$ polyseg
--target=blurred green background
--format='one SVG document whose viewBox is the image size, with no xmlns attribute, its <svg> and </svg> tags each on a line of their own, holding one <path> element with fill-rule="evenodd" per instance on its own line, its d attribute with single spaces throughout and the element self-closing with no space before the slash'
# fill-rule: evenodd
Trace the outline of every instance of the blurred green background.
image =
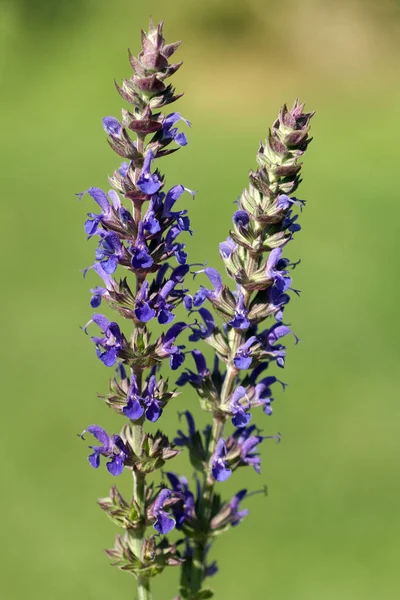
<svg viewBox="0 0 400 600">
<path fill-rule="evenodd" d="M 290 258 L 303 260 L 293 277 L 302 294 L 290 305 L 287 316 L 303 343 L 290 349 L 284 379 L 290 384 L 285 394 L 278 393 L 273 418 L 257 417 L 267 433 L 283 433 L 282 444 L 265 443 L 262 476 L 243 469 L 224 488 L 228 495 L 242 487 L 257 489 L 267 482 L 270 496 L 249 498 L 250 515 L 241 526 L 225 535 L 214 549 L 221 571 L 212 581 L 217 599 L 330 600 L 393 600 L 399 597 L 400 534 L 398 328 L 399 218 L 397 179 L 399 171 L 399 2 L 383 0 L 379 3 L 314 0 L 270 2 L 259 0 L 185 0 L 142 2 L 123 0 L 1 0 L 0 9 L 1 119 L 3 307 L 1 362 L 3 373 L 2 545 L 0 597 L 5 600 L 93 600 L 134 598 L 134 579 L 110 567 L 102 548 L 112 546 L 115 530 L 94 502 L 114 483 L 106 471 L 89 469 L 86 447 L 74 435 L 92 422 L 115 430 L 121 422 L 95 396 L 106 390 L 109 373 L 96 359 L 92 345 L 79 329 L 91 316 L 88 288 L 96 283 L 93 274 L 84 282 L 79 270 L 92 263 L 94 244 L 86 242 L 82 225 L 86 212 L 94 209 L 88 197 L 79 203 L 74 194 L 93 185 L 107 188 L 107 176 L 118 162 L 105 141 L 100 118 L 119 114 L 122 104 L 112 82 L 130 74 L 126 48 L 138 51 L 140 27 L 147 27 L 148 15 L 165 20 L 167 40 L 184 39 L 178 58 L 186 63 L 174 78 L 178 90 L 186 92 L 176 109 L 193 122 L 189 146 L 163 162 L 169 185 L 181 183 L 199 191 L 195 201 L 187 200 L 195 234 L 188 242 L 191 261 L 205 261 L 220 267 L 217 249 L 230 227 L 233 202 L 246 184 L 248 169 L 255 166 L 254 154 L 283 102 L 292 103 L 296 96 L 318 111 L 313 123 L 314 140 L 307 153 L 299 196 L 309 201 L 302 217 L 303 229 L 290 249 Z M 179 571 L 171 569 L 155 581 L 155 600 L 171 600 Z M 187 390 L 162 420 L 169 433 L 177 426 L 175 410 L 196 406 L 195 394 Z"/>
</svg>

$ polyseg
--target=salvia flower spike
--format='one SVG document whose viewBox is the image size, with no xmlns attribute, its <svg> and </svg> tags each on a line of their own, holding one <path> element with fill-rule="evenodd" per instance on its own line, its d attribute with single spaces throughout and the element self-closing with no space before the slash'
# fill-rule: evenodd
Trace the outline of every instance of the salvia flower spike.
<svg viewBox="0 0 400 600">
<path fill-rule="evenodd" d="M 122 531 L 113 548 L 105 550 L 113 565 L 136 576 L 139 600 L 151 600 L 151 579 L 171 565 L 181 568 L 178 600 L 198 600 L 213 597 L 206 581 L 218 571 L 217 562 L 208 558 L 215 538 L 233 526 L 238 526 L 247 514 L 246 499 L 254 493 L 243 489 L 224 501 L 215 491 L 240 468 L 250 466 L 259 474 L 261 470 L 260 444 L 266 439 L 280 440 L 280 434 L 264 436 L 251 419 L 258 406 L 266 416 L 272 415 L 273 391 L 277 383 L 286 386 L 276 375 L 263 373 L 268 367 L 284 368 L 286 349 L 281 340 L 293 332 L 284 320 L 284 311 L 296 289 L 292 287 L 291 269 L 295 266 L 286 255 L 286 246 L 301 229 L 297 219 L 305 203 L 293 195 L 300 182 L 301 158 L 309 144 L 310 113 L 297 100 L 290 110 L 284 105 L 257 154 L 258 169 L 249 173 L 249 185 L 240 196 L 228 236 L 220 245 L 220 254 L 232 286 L 227 286 L 218 270 L 208 265 L 195 271 L 196 282 L 204 278 L 194 296 L 189 293 L 187 276 L 192 272 L 185 249 L 185 236 L 192 234 L 188 212 L 183 203 L 195 194 L 181 183 L 170 188 L 159 168 L 160 159 L 188 145 L 189 121 L 168 106 L 180 98 L 168 80 L 182 65 L 171 60 L 180 43 L 165 43 L 162 24 L 150 24 L 148 32 L 142 32 L 140 55 L 128 54 L 133 74 L 115 87 L 127 105 L 120 117 L 106 116 L 101 120 L 109 145 L 121 159 L 110 179 L 110 191 L 92 187 L 77 195 L 83 202 L 94 201 L 83 227 L 88 239 L 96 239 L 95 262 L 84 269 L 84 276 L 101 278 L 90 290 L 92 315 L 83 331 L 91 338 L 97 358 L 113 372 L 108 393 L 100 398 L 125 421 L 119 433 L 109 434 L 99 425 L 88 425 L 80 436 L 90 442 L 88 464 L 98 470 L 104 463 L 113 480 L 130 470 L 133 481 L 132 497 L 125 500 L 113 484 L 108 497 L 99 499 L 99 505 Z M 190 411 L 186 409 L 176 437 L 170 441 L 160 428 L 154 433 L 146 433 L 146 422 L 162 424 L 162 415 L 179 392 L 159 371 L 165 360 L 169 371 L 181 370 L 175 382 L 179 389 L 189 383 L 198 394 L 201 408 L 211 414 L 212 422 L 200 432 Z M 191 477 L 176 474 L 167 463 L 183 451 L 187 451 L 196 474 L 194 484 Z M 215 354 L 213 366 L 209 366 L 200 346 L 210 344 Z M 118 319 L 110 319 L 101 312 L 105 304 L 117 313 Z M 151 339 L 151 328 L 155 322 L 163 328 L 158 338 Z M 149 480 L 150 474 L 161 470 L 161 484 Z M 177 320 L 176 309 L 181 304 L 188 318 Z M 193 357 L 194 368 L 186 367 L 187 356 Z M 176 542 L 169 540 L 178 531 Z"/>
</svg>

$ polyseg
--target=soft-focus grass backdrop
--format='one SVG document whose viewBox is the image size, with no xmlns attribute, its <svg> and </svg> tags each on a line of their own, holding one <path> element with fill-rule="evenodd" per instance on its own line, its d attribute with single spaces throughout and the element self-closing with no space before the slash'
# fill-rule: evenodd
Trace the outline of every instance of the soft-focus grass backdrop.
<svg viewBox="0 0 400 600">
<path fill-rule="evenodd" d="M 2 193 L 2 361 L 3 400 L 1 597 L 5 600 L 93 600 L 133 598 L 134 579 L 111 568 L 101 549 L 112 544 L 115 530 L 94 502 L 112 483 L 105 469 L 97 472 L 88 467 L 86 447 L 74 435 L 92 421 L 114 429 L 120 423 L 95 396 L 106 389 L 109 372 L 96 360 L 92 346 L 79 329 L 90 317 L 88 288 L 94 277 L 84 282 L 78 270 L 91 263 L 95 243 L 87 243 L 81 226 L 86 212 L 93 209 L 88 197 L 79 204 L 74 194 L 92 185 L 107 186 L 106 176 L 117 162 L 106 144 L 100 121 L 105 114 L 118 115 L 122 104 L 112 84 L 130 72 L 125 49 L 138 50 L 139 30 L 147 24 L 149 13 L 165 20 L 168 40 L 184 39 L 179 55 L 186 63 L 174 80 L 178 89 L 187 92 L 176 108 L 193 121 L 189 146 L 164 162 L 170 185 L 180 182 L 200 192 L 189 208 L 196 235 L 188 241 L 191 259 L 219 266 L 217 246 L 229 230 L 233 201 L 244 187 L 257 147 L 282 103 L 298 96 L 317 112 L 313 125 L 314 140 L 306 157 L 300 196 L 309 200 L 302 218 L 303 229 L 289 253 L 303 262 L 293 275 L 302 297 L 293 301 L 287 314 L 303 343 L 290 350 L 284 379 L 291 384 L 285 394 L 278 394 L 272 419 L 258 418 L 268 432 L 283 432 L 281 445 L 265 444 L 263 475 L 242 471 L 225 487 L 228 494 L 243 486 L 255 489 L 267 482 L 270 497 L 257 496 L 247 501 L 251 512 L 246 521 L 219 541 L 215 551 L 221 572 L 212 582 L 219 600 L 270 598 L 274 600 L 393 600 L 399 597 L 399 449 L 399 283 L 398 139 L 400 134 L 398 64 L 399 2 L 383 0 L 379 3 L 315 0 L 268 2 L 260 0 L 183 0 L 146 2 L 89 0 L 1 0 L 2 143 L 1 147 Z M 177 571 L 171 570 L 155 582 L 156 600 L 169 600 L 174 594 Z M 163 419 L 166 429 L 173 431 L 176 409 L 196 405 L 195 396 L 188 390 Z"/>
</svg>

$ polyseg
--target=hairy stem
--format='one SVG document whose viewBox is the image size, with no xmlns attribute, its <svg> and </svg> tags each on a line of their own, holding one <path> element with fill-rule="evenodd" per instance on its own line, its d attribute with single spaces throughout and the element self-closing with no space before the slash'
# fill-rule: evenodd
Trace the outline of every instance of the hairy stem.
<svg viewBox="0 0 400 600">
<path fill-rule="evenodd" d="M 137 471 L 133 471 L 133 498 L 139 507 L 139 511 L 143 524 L 135 530 L 131 532 L 131 536 L 134 552 L 139 559 L 143 562 L 143 548 L 145 537 L 146 490 L 145 475 Z M 137 578 L 138 594 L 138 600 L 152 600 L 151 583 L 150 578 L 140 574 Z M 133 432 L 133 450 L 139 458 L 141 454 L 141 448 L 144 435 L 144 431 L 143 422 L 133 422 L 132 428 Z M 133 203 L 133 215 L 137 228 L 141 219 L 142 203 L 137 201 Z M 135 372 L 139 393 L 142 393 L 142 370 L 139 369 Z M 140 153 L 144 153 L 144 138 L 138 135 L 137 140 L 137 148 Z M 143 278 L 136 274 L 136 292 L 138 292 L 143 282 Z M 140 168 L 136 166 L 135 173 L 135 182 L 139 179 Z"/>
</svg>

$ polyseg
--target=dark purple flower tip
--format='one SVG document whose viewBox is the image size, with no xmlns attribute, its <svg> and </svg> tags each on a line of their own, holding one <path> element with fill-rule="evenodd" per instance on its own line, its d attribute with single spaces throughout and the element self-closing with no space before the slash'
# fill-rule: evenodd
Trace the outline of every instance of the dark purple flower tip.
<svg viewBox="0 0 400 600">
<path fill-rule="evenodd" d="M 154 156 L 152 150 L 149 150 L 146 155 L 143 166 L 136 184 L 138 188 L 142 192 L 147 195 L 153 195 L 160 189 L 162 184 L 157 174 L 156 173 L 152 174 L 150 171 L 152 160 L 153 162 Z"/>
<path fill-rule="evenodd" d="M 187 411 L 178 414 L 180 419 L 184 415 L 186 419 L 188 427 L 188 436 L 185 435 L 181 429 L 177 431 L 178 436 L 174 439 L 173 443 L 178 446 L 185 446 L 189 444 L 192 438 L 196 433 L 196 428 L 194 419 L 192 415 L 189 411 Z"/>
<path fill-rule="evenodd" d="M 236 494 L 232 499 L 230 503 L 231 513 L 231 522 L 233 526 L 237 526 L 245 516 L 247 516 L 249 512 L 247 508 L 239 511 L 239 504 L 244 498 L 247 494 L 247 490 L 243 489 Z"/>
<path fill-rule="evenodd" d="M 213 465 L 212 470 L 212 474 L 215 480 L 219 482 L 223 482 L 225 481 L 230 477 L 232 473 L 231 469 L 227 468 L 224 462 L 222 461 L 216 461 Z"/>
<path fill-rule="evenodd" d="M 131 250 L 132 257 L 131 259 L 131 263 L 134 269 L 146 269 L 150 268 L 153 264 L 153 260 L 152 258 L 145 249 L 133 247 Z"/>
<path fill-rule="evenodd" d="M 93 308 L 97 308 L 101 305 L 102 299 L 102 298 L 107 292 L 108 291 L 104 288 L 96 286 L 97 287 L 90 289 L 92 296 L 90 302 L 91 307 Z"/>
<path fill-rule="evenodd" d="M 128 400 L 127 405 L 123 408 L 123 412 L 125 416 L 134 421 L 140 419 L 144 413 L 144 409 L 137 398 L 132 398 Z"/>
<path fill-rule="evenodd" d="M 217 561 L 216 563 L 215 559 L 213 562 L 206 566 L 205 572 L 205 576 L 208 577 L 214 576 L 218 571 Z"/>
<path fill-rule="evenodd" d="M 232 419 L 232 423 L 235 427 L 239 427 L 239 428 L 247 426 L 251 419 L 251 416 L 248 412 L 247 414 L 243 408 L 241 410 L 237 410 L 236 414 L 234 415 Z"/>
<path fill-rule="evenodd" d="M 187 137 L 186 137 L 185 133 L 181 132 L 179 133 L 177 133 L 174 137 L 174 141 L 180 146 L 186 146 L 188 143 Z"/>
<path fill-rule="evenodd" d="M 164 511 L 160 510 L 157 515 L 157 519 L 154 524 L 154 528 L 161 534 L 166 535 L 174 528 L 176 523 L 174 518 L 170 516 Z"/>
<path fill-rule="evenodd" d="M 163 410 L 161 406 L 160 402 L 153 398 L 153 400 L 149 403 L 145 413 L 146 415 L 146 419 L 150 421 L 151 422 L 155 422 L 159 419 L 162 414 Z"/>
<path fill-rule="evenodd" d="M 146 302 L 141 302 L 141 303 L 137 305 L 134 312 L 135 312 L 135 316 L 142 322 L 147 322 L 154 318 L 156 314 L 156 311 L 150 307 L 150 305 Z"/>
<path fill-rule="evenodd" d="M 189 337 L 189 341 L 196 342 L 201 339 L 205 339 L 209 337 L 213 332 L 215 328 L 215 324 L 213 316 L 210 311 L 204 308 L 200 308 L 198 311 L 204 322 L 205 325 L 197 323 L 197 328 L 193 329 L 192 333 Z"/>
<path fill-rule="evenodd" d="M 106 466 L 107 470 L 114 476 L 119 476 L 123 471 L 124 467 L 124 463 L 123 459 L 119 456 L 115 456 L 112 460 L 107 463 Z"/>
<path fill-rule="evenodd" d="M 115 118 L 110 116 L 102 118 L 103 127 L 107 134 L 119 137 L 121 133 L 122 128 L 121 123 Z"/>
<path fill-rule="evenodd" d="M 233 222 L 236 226 L 245 228 L 248 226 L 249 222 L 249 215 L 246 211 L 242 210 L 241 210 L 234 212 L 233 218 Z"/>
<path fill-rule="evenodd" d="M 170 355 L 170 360 L 169 358 L 170 366 L 171 370 L 177 370 L 184 363 L 185 359 L 185 354 L 179 350 L 179 351 L 175 353 Z"/>
<path fill-rule="evenodd" d="M 183 299 L 183 304 L 185 308 L 187 311 L 191 311 L 193 307 L 193 300 L 192 296 L 188 295 L 185 295 Z"/>
</svg>

